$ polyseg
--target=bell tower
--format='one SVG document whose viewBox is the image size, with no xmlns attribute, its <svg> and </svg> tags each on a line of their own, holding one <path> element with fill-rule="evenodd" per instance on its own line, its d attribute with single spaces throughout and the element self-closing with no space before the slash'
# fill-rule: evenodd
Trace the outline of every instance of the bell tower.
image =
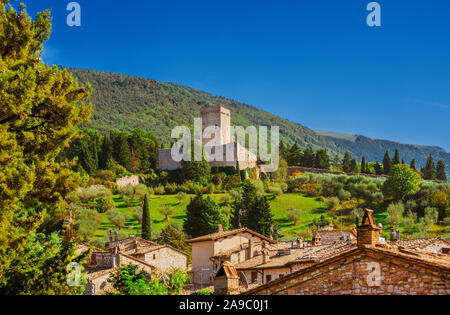
<svg viewBox="0 0 450 315">
<path fill-rule="evenodd" d="M 205 107 L 201 109 L 202 129 L 202 142 L 203 146 L 209 144 L 214 146 L 218 146 L 230 143 L 231 141 L 230 132 L 229 128 L 231 121 L 231 114 L 230 110 L 224 107 L 220 106 L 216 106 L 212 107 Z M 204 134 L 205 129 L 212 126 L 213 127 L 219 127 L 221 134 L 219 138 L 214 138 L 214 134 L 212 137 L 205 137 Z M 210 142 L 214 139 L 215 140 L 211 143 Z"/>
</svg>

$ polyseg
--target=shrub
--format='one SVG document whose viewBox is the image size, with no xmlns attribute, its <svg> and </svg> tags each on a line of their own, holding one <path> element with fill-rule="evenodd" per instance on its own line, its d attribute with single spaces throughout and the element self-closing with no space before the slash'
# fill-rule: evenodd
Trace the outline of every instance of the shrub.
<svg viewBox="0 0 450 315">
<path fill-rule="evenodd" d="M 164 187 L 165 193 L 168 194 L 172 195 L 177 193 L 178 189 L 177 185 L 174 183 L 170 184 L 166 184 Z"/>
<path fill-rule="evenodd" d="M 161 185 L 159 186 L 154 189 L 154 193 L 157 195 L 164 195 L 165 193 L 165 187 Z"/>
<path fill-rule="evenodd" d="M 329 211 L 330 210 L 336 210 L 339 206 L 340 202 L 339 198 L 335 197 L 329 197 L 331 198 L 327 198 L 325 202 L 326 202 Z"/>
<path fill-rule="evenodd" d="M 229 195 L 228 194 L 223 196 L 220 199 L 220 203 L 225 205 L 229 205 L 232 201 L 233 198 Z"/>
<path fill-rule="evenodd" d="M 144 197 L 145 195 L 149 193 L 147 186 L 143 184 L 140 184 L 134 187 L 134 194 L 140 197 Z"/>
<path fill-rule="evenodd" d="M 342 189 L 342 190 L 339 191 L 338 195 L 339 199 L 343 201 L 347 201 L 351 199 L 352 198 L 352 194 L 348 191 Z"/>
<path fill-rule="evenodd" d="M 174 214 L 175 210 L 174 209 L 171 205 L 164 205 L 160 207 L 159 212 L 161 214 L 165 216 L 165 221 L 169 221 L 169 216 Z"/>
<path fill-rule="evenodd" d="M 95 200 L 97 197 L 97 193 L 95 190 L 88 188 L 80 188 L 78 192 L 78 196 L 80 200 L 84 203 Z"/>
<path fill-rule="evenodd" d="M 178 201 L 179 204 L 182 204 L 187 195 L 185 194 L 187 193 L 181 192 L 180 192 L 175 196 Z"/>
<path fill-rule="evenodd" d="M 439 214 L 438 209 L 437 209 L 433 207 L 428 207 L 426 208 L 425 209 L 425 213 L 424 220 L 426 225 L 429 226 L 430 226 L 437 223 L 438 221 Z"/>
<path fill-rule="evenodd" d="M 393 226 L 398 226 L 405 209 L 403 202 L 400 201 L 396 203 L 391 203 L 387 210 L 388 214 L 388 216 L 386 220 L 387 223 Z"/>
<path fill-rule="evenodd" d="M 288 221 L 293 222 L 294 225 L 297 225 L 297 223 L 301 218 L 301 211 L 297 209 L 293 208 L 289 208 L 287 211 L 287 217 Z"/>
<path fill-rule="evenodd" d="M 95 177 L 99 178 L 102 182 L 111 182 L 115 181 L 116 177 L 116 174 L 113 172 L 109 170 L 101 170 L 96 173 Z"/>
<path fill-rule="evenodd" d="M 116 206 L 114 200 L 110 197 L 106 197 L 108 198 L 101 197 L 103 198 L 98 198 L 96 201 L 97 211 L 100 213 L 104 213 L 108 211 L 109 210 L 114 210 Z"/>
<path fill-rule="evenodd" d="M 106 212 L 106 213 L 108 220 L 120 230 L 121 228 L 125 227 L 125 225 L 127 221 L 129 218 L 129 216 L 120 212 L 116 210 L 110 210 Z"/>
<path fill-rule="evenodd" d="M 270 193 L 274 195 L 275 196 L 279 196 L 283 195 L 283 192 L 279 185 L 273 185 L 270 189 Z"/>
<path fill-rule="evenodd" d="M 139 225 L 142 224 L 143 212 L 142 208 L 140 207 L 135 207 L 133 214 L 133 215 L 137 221 Z"/>
<path fill-rule="evenodd" d="M 134 188 L 130 185 L 129 185 L 119 188 L 119 191 L 122 196 L 130 196 L 134 195 Z"/>
<path fill-rule="evenodd" d="M 209 183 L 206 188 L 206 193 L 209 194 L 214 194 L 214 193 L 216 189 L 215 185 L 213 183 Z"/>
</svg>

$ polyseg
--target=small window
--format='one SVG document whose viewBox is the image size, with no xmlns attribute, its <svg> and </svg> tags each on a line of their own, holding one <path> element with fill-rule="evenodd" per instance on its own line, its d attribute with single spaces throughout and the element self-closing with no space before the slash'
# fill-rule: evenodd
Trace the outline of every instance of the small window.
<svg viewBox="0 0 450 315">
<path fill-rule="evenodd" d="M 251 275 L 251 282 L 254 283 L 257 281 L 257 272 L 252 272 Z"/>
<path fill-rule="evenodd" d="M 272 276 L 271 275 L 267 275 L 266 278 L 266 283 L 268 283 L 272 281 Z"/>
<path fill-rule="evenodd" d="M 156 254 L 153 254 L 153 258 L 155 261 L 156 257 Z"/>
</svg>

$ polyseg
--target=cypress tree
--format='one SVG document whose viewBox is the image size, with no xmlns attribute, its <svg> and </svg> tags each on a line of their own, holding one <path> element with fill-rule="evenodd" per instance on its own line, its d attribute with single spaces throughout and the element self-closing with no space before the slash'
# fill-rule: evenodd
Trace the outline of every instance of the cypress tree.
<svg viewBox="0 0 450 315">
<path fill-rule="evenodd" d="M 358 173 L 358 164 L 356 160 L 354 159 L 352 159 L 350 163 L 350 172 L 353 173 Z"/>
<path fill-rule="evenodd" d="M 411 160 L 410 167 L 410 168 L 416 171 L 417 171 L 416 164 L 416 160 L 414 158 Z"/>
<path fill-rule="evenodd" d="M 438 180 L 447 181 L 447 177 L 445 169 L 446 168 L 445 163 L 441 160 L 439 160 L 437 164 L 436 173 L 436 177 Z"/>
<path fill-rule="evenodd" d="M 351 157 L 349 152 L 347 151 L 345 154 L 343 159 L 342 164 L 343 171 L 347 173 L 351 171 Z"/>
<path fill-rule="evenodd" d="M 253 201 L 249 210 L 247 214 L 247 222 L 248 228 L 266 236 L 270 236 L 272 233 L 270 228 L 274 225 L 274 221 L 272 212 L 266 196 L 256 197 Z"/>
<path fill-rule="evenodd" d="M 385 175 L 389 175 L 391 172 L 392 166 L 392 162 L 389 156 L 389 152 L 387 150 L 386 152 L 383 161 L 383 165 L 384 173 Z"/>
<path fill-rule="evenodd" d="M 146 194 L 144 198 L 143 210 L 142 221 L 142 238 L 146 240 L 151 241 L 151 233 L 152 235 L 151 226 L 151 219 L 149 206 L 147 194 Z"/>
<path fill-rule="evenodd" d="M 427 159 L 426 165 L 424 169 L 422 169 L 423 175 L 424 175 L 424 179 L 428 180 L 432 180 L 436 179 L 436 171 L 433 157 L 430 155 Z"/>
<path fill-rule="evenodd" d="M 395 152 L 394 159 L 393 157 L 392 165 L 396 165 L 400 164 L 400 157 L 398 149 L 396 149 Z"/>
<path fill-rule="evenodd" d="M 366 160 L 365 156 L 362 156 L 361 167 L 361 173 L 365 174 L 367 172 L 366 168 L 367 164 L 366 166 Z"/>
</svg>

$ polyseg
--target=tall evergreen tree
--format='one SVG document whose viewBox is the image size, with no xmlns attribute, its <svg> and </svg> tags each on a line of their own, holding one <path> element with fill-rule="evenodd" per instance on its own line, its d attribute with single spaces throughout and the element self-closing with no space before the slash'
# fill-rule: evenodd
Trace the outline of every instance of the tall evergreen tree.
<svg viewBox="0 0 450 315">
<path fill-rule="evenodd" d="M 313 150 L 311 148 L 307 148 L 303 153 L 303 157 L 302 159 L 301 166 L 306 167 L 310 167 L 310 168 L 314 167 L 315 154 Z"/>
<path fill-rule="evenodd" d="M 187 242 L 185 235 L 171 224 L 167 224 L 161 231 L 160 236 L 158 240 L 158 244 L 165 245 L 169 245 L 175 248 L 184 252 L 189 255 L 189 261 L 191 254 L 191 246 Z"/>
<path fill-rule="evenodd" d="M 186 219 L 183 226 L 185 232 L 193 238 L 217 232 L 220 223 L 225 230 L 229 226 L 225 216 L 221 211 L 220 206 L 213 200 L 209 196 L 205 199 L 200 192 L 196 197 L 192 199 L 186 210 Z"/>
<path fill-rule="evenodd" d="M 410 166 L 410 168 L 416 171 L 417 171 L 416 163 L 416 159 L 414 157 L 411 161 Z"/>
<path fill-rule="evenodd" d="M 329 157 L 326 151 L 327 150 L 318 150 L 315 156 L 314 167 L 320 169 L 329 170 L 330 168 L 330 162 Z"/>
<path fill-rule="evenodd" d="M 362 156 L 361 165 L 361 173 L 364 173 L 362 174 L 366 173 L 366 160 L 365 156 Z"/>
<path fill-rule="evenodd" d="M 129 171 L 133 170 L 132 169 L 132 165 L 131 152 L 130 147 L 127 140 L 127 134 L 123 132 L 116 134 L 113 140 L 114 146 L 114 158 L 118 163 L 124 167 Z"/>
<path fill-rule="evenodd" d="M 386 151 L 383 161 L 383 167 L 384 173 L 385 175 L 389 175 L 391 172 L 392 166 L 392 162 L 388 151 Z"/>
<path fill-rule="evenodd" d="M 349 152 L 347 151 L 344 156 L 342 163 L 343 172 L 348 173 L 351 171 L 351 157 Z"/>
<path fill-rule="evenodd" d="M 445 169 L 446 169 L 445 163 L 441 160 L 439 160 L 437 164 L 436 173 L 436 177 L 438 180 L 447 181 L 447 177 Z"/>
<path fill-rule="evenodd" d="M 432 180 L 436 179 L 436 172 L 434 160 L 431 154 L 427 159 L 426 166 L 422 170 L 423 175 L 425 180 Z"/>
<path fill-rule="evenodd" d="M 394 157 L 392 163 L 392 165 L 396 165 L 400 164 L 400 157 L 398 149 L 396 149 L 395 152 Z"/>
<path fill-rule="evenodd" d="M 294 143 L 287 153 L 287 160 L 286 160 L 289 166 L 300 166 L 302 163 L 303 153 L 301 149 L 297 143 Z"/>
<path fill-rule="evenodd" d="M 383 172 L 382 165 L 377 161 L 375 165 L 375 174 L 378 175 L 383 175 Z"/>
<path fill-rule="evenodd" d="M 271 229 L 274 225 L 274 221 L 272 212 L 266 196 L 262 196 L 254 198 L 254 199 L 248 212 L 247 213 L 247 224 L 248 228 L 259 233 L 263 235 L 268 236 L 272 235 Z"/>
<path fill-rule="evenodd" d="M 350 172 L 353 173 L 357 173 L 359 172 L 358 168 L 358 164 L 356 160 L 354 159 L 352 159 L 350 163 Z"/>
<path fill-rule="evenodd" d="M 113 159 L 114 146 L 110 136 L 109 134 L 105 136 L 104 137 L 99 156 L 99 167 L 102 169 L 107 169 L 107 163 L 112 159 Z"/>
<path fill-rule="evenodd" d="M 151 218 L 148 200 L 147 193 L 144 198 L 143 208 L 142 219 L 142 238 L 147 240 L 150 241 L 152 240 L 152 232 L 151 223 L 152 219 Z"/>
<path fill-rule="evenodd" d="M 236 229 L 242 227 L 247 227 L 247 217 L 246 215 L 250 209 L 253 202 L 256 197 L 256 189 L 252 182 L 247 180 L 242 183 L 242 193 L 241 197 L 233 202 L 232 207 L 232 213 L 231 226 Z"/>
</svg>

